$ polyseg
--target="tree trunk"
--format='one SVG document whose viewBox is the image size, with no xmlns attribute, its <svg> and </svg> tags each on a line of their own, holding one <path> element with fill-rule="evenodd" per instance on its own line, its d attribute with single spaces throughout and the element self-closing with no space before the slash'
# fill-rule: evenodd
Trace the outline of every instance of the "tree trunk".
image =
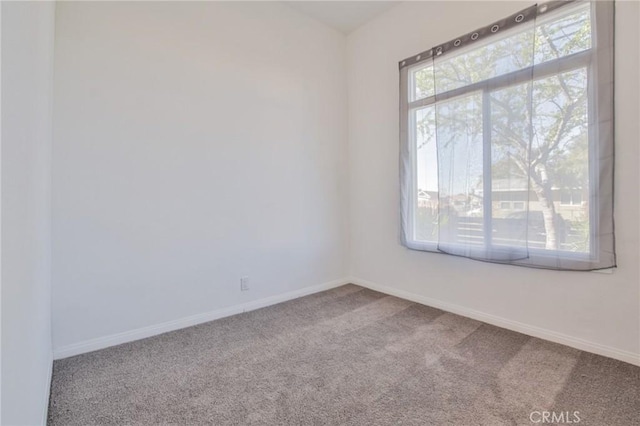
<svg viewBox="0 0 640 426">
<path fill-rule="evenodd" d="M 550 183 L 546 171 L 545 167 L 538 167 L 536 171 L 532 171 L 532 186 L 540 204 L 542 211 L 544 222 L 546 238 L 545 247 L 548 250 L 556 250 L 559 248 L 558 243 L 556 221 L 556 216 L 555 206 L 553 202 L 553 196 Z"/>
</svg>

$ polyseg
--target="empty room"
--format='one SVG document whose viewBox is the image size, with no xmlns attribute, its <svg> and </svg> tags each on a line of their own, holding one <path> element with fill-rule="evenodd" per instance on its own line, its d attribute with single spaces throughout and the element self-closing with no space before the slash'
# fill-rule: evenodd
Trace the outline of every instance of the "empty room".
<svg viewBox="0 0 640 426">
<path fill-rule="evenodd" d="M 639 425 L 640 418 L 640 2 L 636 1 L 208 1 L 2 1 L 1 5 L 0 418 L 1 426 L 184 425 Z"/>
</svg>

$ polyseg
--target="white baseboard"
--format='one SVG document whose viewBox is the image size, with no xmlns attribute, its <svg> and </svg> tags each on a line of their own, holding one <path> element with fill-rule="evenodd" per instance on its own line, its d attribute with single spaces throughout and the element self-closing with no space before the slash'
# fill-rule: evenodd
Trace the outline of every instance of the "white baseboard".
<svg viewBox="0 0 640 426">
<path fill-rule="evenodd" d="M 387 294 L 429 306 L 528 335 L 640 366 L 640 354 L 622 350 L 592 342 L 546 329 L 511 320 L 482 312 L 391 287 L 382 285 L 354 277 L 344 278 L 290 292 L 220 309 L 213 311 L 138 329 L 85 341 L 55 349 L 53 355 L 54 359 L 61 359 L 149 337 L 257 309 L 337 287 L 345 284 L 351 283 Z M 47 387 L 47 396 L 49 391 Z"/>
<path fill-rule="evenodd" d="M 640 354 L 618 349 L 542 328 L 507 319 L 468 308 L 434 299 L 428 297 L 382 285 L 354 277 L 350 277 L 349 282 L 373 290 L 453 313 L 531 336 L 561 344 L 581 350 L 640 366 Z"/>
<path fill-rule="evenodd" d="M 222 318 L 254 310 L 330 289 L 349 283 L 347 279 L 339 279 L 333 281 L 253 301 L 216 310 L 154 325 L 93 339 L 61 347 L 54 349 L 53 355 L 56 360 L 86 353 L 133 341 L 200 324 Z"/>
<path fill-rule="evenodd" d="M 44 389 L 43 390 L 43 397 L 41 421 L 40 424 L 46 426 L 48 419 L 48 412 L 50 396 L 53 370 L 53 354 L 51 351 L 49 354 L 47 375 Z"/>
</svg>

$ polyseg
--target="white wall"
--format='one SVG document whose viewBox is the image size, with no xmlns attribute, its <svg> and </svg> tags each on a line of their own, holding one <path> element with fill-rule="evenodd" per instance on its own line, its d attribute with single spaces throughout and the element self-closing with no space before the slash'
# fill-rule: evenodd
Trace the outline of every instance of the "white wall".
<svg viewBox="0 0 640 426">
<path fill-rule="evenodd" d="M 345 36 L 278 3 L 102 3 L 60 2 L 57 6 L 56 33 L 53 176 L 53 349 L 60 350 L 93 339 L 163 323 L 335 280 L 346 276 L 347 211 L 346 206 L 347 103 Z M 239 278 L 249 275 L 251 291 L 240 292 Z"/>
<path fill-rule="evenodd" d="M 502 324 L 633 362 L 640 362 L 640 331 L 639 256 L 638 141 L 639 127 L 638 86 L 639 22 L 638 3 L 618 2 L 616 17 L 616 200 L 615 209 L 619 268 L 612 274 L 547 271 L 482 263 L 450 256 L 408 250 L 399 244 L 398 111 L 398 61 L 521 9 L 522 3 L 496 2 L 420 2 L 401 4 L 349 35 L 347 48 L 349 99 L 350 242 L 351 275 L 368 284 L 380 286 L 425 300 Z"/>
<path fill-rule="evenodd" d="M 54 346 L 60 353 L 81 352 L 86 342 L 282 294 L 350 275 L 362 283 L 418 298 L 539 335 L 623 359 L 636 360 L 640 351 L 638 243 L 638 96 L 638 80 L 638 4 L 617 3 L 617 119 L 616 208 L 619 266 L 614 274 L 555 272 L 488 264 L 404 249 L 399 243 L 398 180 L 398 60 L 520 9 L 523 3 L 495 2 L 411 2 L 400 4 L 358 30 L 346 37 L 277 3 L 61 3 L 57 6 L 53 196 L 53 272 Z M 251 280 L 251 291 L 239 292 L 239 278 L 247 274 Z"/>
<path fill-rule="evenodd" d="M 51 241 L 50 217 L 51 105 L 53 63 L 54 3 L 20 3 L 2 2 L 2 165 L 2 238 L 1 242 L 2 284 L 1 304 L 2 308 L 2 415 L 0 423 L 4 425 L 28 425 L 43 424 L 46 418 L 52 362 L 51 340 L 50 273 Z"/>
</svg>

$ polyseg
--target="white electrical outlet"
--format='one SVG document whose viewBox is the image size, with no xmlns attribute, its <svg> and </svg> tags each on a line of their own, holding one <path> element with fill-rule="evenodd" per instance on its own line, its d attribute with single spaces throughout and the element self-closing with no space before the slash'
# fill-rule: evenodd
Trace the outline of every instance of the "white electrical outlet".
<svg viewBox="0 0 640 426">
<path fill-rule="evenodd" d="M 248 291 L 249 289 L 249 277 L 247 276 L 243 276 L 245 277 L 241 277 L 240 282 L 240 287 L 241 291 Z"/>
</svg>

